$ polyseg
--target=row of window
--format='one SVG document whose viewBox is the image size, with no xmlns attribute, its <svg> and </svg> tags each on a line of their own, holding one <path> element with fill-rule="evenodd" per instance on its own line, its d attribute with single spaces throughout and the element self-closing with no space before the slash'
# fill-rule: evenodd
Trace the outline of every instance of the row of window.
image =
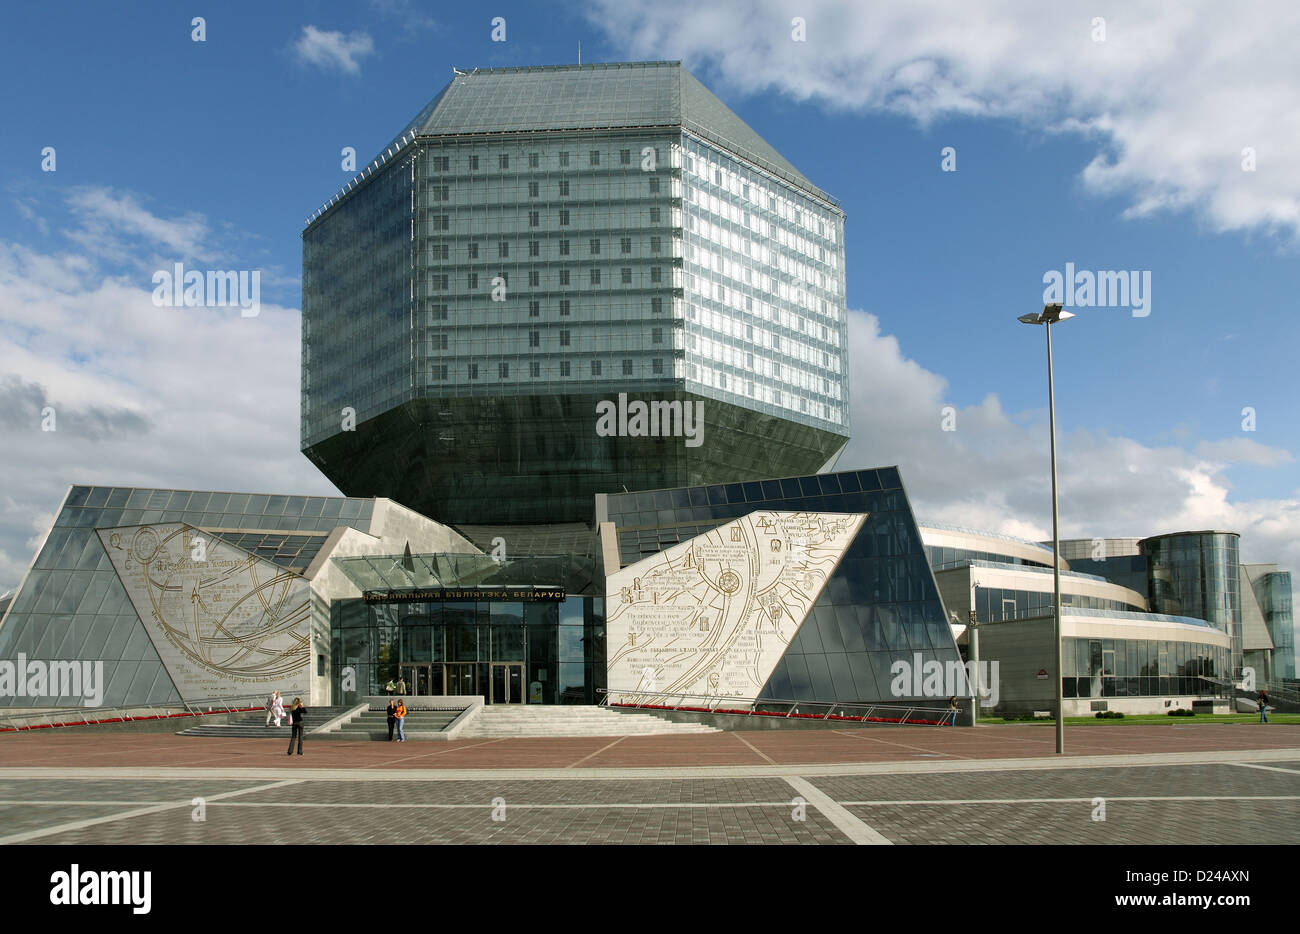
<svg viewBox="0 0 1300 934">
<path fill-rule="evenodd" d="M 720 248 L 712 251 L 700 242 L 688 243 L 686 258 L 700 266 L 703 274 L 712 273 L 730 280 L 733 288 L 740 288 L 740 282 L 770 294 L 777 294 L 792 304 L 800 304 L 812 311 L 827 314 L 826 307 L 835 308 L 835 302 L 822 299 L 813 291 L 819 288 L 835 296 L 839 293 L 838 279 L 832 274 L 791 259 L 779 251 L 741 237 L 729 238 L 724 231 L 714 231 L 712 242 Z M 687 225 L 692 233 L 696 233 L 694 215 L 689 215 Z M 776 272 L 783 273 L 793 281 L 786 283 Z M 709 232 L 701 232 L 699 238 L 709 238 Z M 704 224 L 704 229 L 715 226 Z"/>
<path fill-rule="evenodd" d="M 773 350 L 787 350 L 792 356 L 797 342 L 785 337 L 784 346 L 781 340 L 781 336 L 775 332 L 768 333 L 765 329 L 759 328 L 758 333 L 758 341 L 764 346 L 771 346 Z M 745 342 L 754 343 L 754 324 L 745 324 Z M 823 350 L 819 352 L 822 354 L 822 367 L 831 367 L 831 356 Z M 686 313 L 692 321 L 697 320 L 697 313 L 693 304 L 688 304 Z M 723 330 L 719 328 L 712 328 L 710 323 L 701 326 L 713 330 Z M 701 338 L 707 348 L 710 343 L 710 338 Z M 813 363 L 813 358 L 804 358 L 800 356 L 807 363 Z M 798 322 L 803 330 L 803 317 Z M 801 344 L 809 351 L 814 350 Z M 691 338 L 694 340 L 694 333 Z M 708 313 L 706 309 L 706 317 Z"/>
<path fill-rule="evenodd" d="M 1054 592 L 1029 591 L 1000 588 L 975 587 L 974 604 L 978 622 L 995 622 L 1050 615 L 1054 604 Z M 1062 605 L 1079 608 L 1126 611 L 1143 611 L 1146 607 L 1138 607 L 1120 600 L 1070 593 L 1062 593 Z"/>
<path fill-rule="evenodd" d="M 445 303 L 429 303 L 421 306 L 426 316 L 426 323 L 449 320 L 449 305 Z M 571 299 L 559 299 L 556 307 L 560 316 L 570 316 L 572 309 Z M 528 300 L 528 317 L 540 317 L 542 302 L 538 300 Z M 650 301 L 650 312 L 655 315 L 662 314 L 664 306 L 662 297 L 652 297 Z"/>
<path fill-rule="evenodd" d="M 683 202 L 688 208 L 687 215 L 691 231 L 699 233 L 713 242 L 725 245 L 737 253 L 754 254 L 788 272 L 797 271 L 802 277 L 811 281 L 820 271 L 781 251 L 772 249 L 759 240 L 750 240 L 751 233 L 771 241 L 791 252 L 801 254 L 811 262 L 820 263 L 832 269 L 839 267 L 834 248 L 830 250 L 780 225 L 773 224 L 688 187 Z M 706 217 L 696 217 L 704 212 L 715 217 L 722 223 L 713 223 Z M 744 231 L 743 236 L 737 228 Z"/>
<path fill-rule="evenodd" d="M 658 165 L 658 151 L 655 147 L 647 146 L 638 151 L 635 164 L 632 149 L 619 149 L 617 165 L 624 166 L 637 165 L 639 170 L 646 159 L 654 158 L 654 165 Z M 430 156 L 433 170 L 437 172 L 447 172 L 451 170 L 450 156 Z M 602 164 L 603 153 L 600 149 L 587 150 L 587 166 L 598 167 Z M 529 152 L 526 157 L 527 168 L 538 169 L 542 168 L 542 152 Z M 505 152 L 496 154 L 496 170 L 511 169 L 511 155 Z M 570 167 L 571 151 L 560 151 L 556 153 L 558 167 Z M 469 154 L 466 166 L 470 171 L 480 171 L 480 154 Z"/>
<path fill-rule="evenodd" d="M 707 314 L 713 314 L 704 325 L 731 337 L 739 337 L 738 329 L 741 325 L 741 316 L 732 312 L 750 313 L 760 320 L 767 320 L 789 331 L 799 331 L 798 335 L 787 336 L 788 347 L 781 348 L 789 355 L 810 363 L 826 352 L 822 346 L 813 345 L 795 338 L 801 336 L 835 347 L 840 346 L 839 331 L 835 326 L 828 328 L 779 305 L 759 301 L 710 279 L 700 279 L 692 272 L 686 270 L 683 280 L 684 289 L 692 298 L 696 297 Z M 780 334 L 771 331 L 771 338 L 762 337 L 759 342 L 765 346 L 779 347 Z M 719 312 L 712 312 L 708 304 L 724 306 Z M 753 326 L 745 323 L 746 334 L 753 332 Z M 760 328 L 760 334 L 769 334 L 766 330 Z"/>
<path fill-rule="evenodd" d="M 426 229 L 433 231 L 449 231 L 451 215 L 443 214 L 430 214 L 425 218 Z M 572 212 L 568 209 L 559 209 L 556 216 L 559 226 L 572 226 Z M 527 226 L 531 228 L 539 228 L 541 224 L 541 212 L 536 210 L 527 211 Z M 649 224 L 663 224 L 661 208 L 649 208 Z M 653 237 L 652 240 L 659 241 L 660 237 Z"/>
<path fill-rule="evenodd" d="M 1217 693 L 1213 684 L 1198 677 L 1173 676 L 1167 677 L 1137 676 L 1133 677 L 1077 678 L 1067 677 L 1062 679 L 1062 694 L 1064 698 L 1123 697 L 1213 696 Z"/>
<path fill-rule="evenodd" d="M 429 199 L 434 202 L 447 202 L 451 200 L 451 186 L 447 184 L 434 184 L 426 186 Z M 571 197 L 571 179 L 556 179 L 556 194 L 560 197 Z M 528 198 L 541 198 L 541 181 L 527 181 Z M 659 178 L 653 176 L 647 179 L 647 190 L 650 195 L 661 194 L 661 183 Z M 624 191 L 622 195 L 627 196 L 628 192 Z"/>
<path fill-rule="evenodd" d="M 1038 567 L 1050 567 L 1050 563 L 1031 561 L 1014 556 L 960 548 L 926 545 L 925 550 L 933 571 L 938 571 L 967 565 L 972 560 L 980 560 Z"/>
<path fill-rule="evenodd" d="M 450 259 L 450 243 L 441 241 L 428 241 L 422 245 L 421 250 L 428 259 L 445 261 Z M 496 243 L 496 258 L 507 258 L 511 256 L 511 240 L 501 240 Z M 603 246 L 600 238 L 593 238 L 588 241 L 588 255 L 593 256 L 602 255 Z M 480 259 L 480 242 L 470 241 L 465 244 L 468 259 Z M 527 248 L 529 258 L 541 258 L 541 240 L 529 240 Z M 557 242 L 560 257 L 573 255 L 571 239 L 562 239 Z M 619 255 L 631 255 L 633 242 L 631 237 L 622 237 L 619 242 Z M 657 253 L 662 251 L 662 237 L 655 236 L 650 238 L 651 252 Z"/>
<path fill-rule="evenodd" d="M 792 392 L 785 392 L 774 386 L 757 385 L 753 379 L 743 380 L 733 374 L 688 362 L 686 366 L 687 377 L 694 381 L 738 395 L 743 395 L 793 412 L 798 407 L 800 412 L 839 423 L 841 419 L 840 407 L 810 400 Z"/>
<path fill-rule="evenodd" d="M 714 331 L 717 337 L 700 336 L 705 353 L 710 344 L 732 344 L 741 339 L 742 329 L 744 342 L 752 343 L 756 341 L 754 325 L 742 323 L 723 313 L 713 311 L 706 307 L 702 310 L 693 304 L 688 304 L 686 313 L 688 321 L 699 322 L 699 330 Z M 839 373 L 839 356 L 832 358 L 829 353 L 788 337 L 783 343 L 780 334 L 773 332 L 769 339 L 766 331 L 759 328 L 757 343 L 782 351 L 803 362 L 816 365 L 819 358 L 821 367 Z M 805 320 L 799 317 L 796 321 L 798 330 L 804 331 Z M 822 339 L 827 340 L 826 328 L 822 326 Z M 813 324 L 809 322 L 810 338 Z"/>
<path fill-rule="evenodd" d="M 1216 669 L 1221 672 L 1226 669 L 1228 649 L 1216 646 L 1179 640 L 1095 639 L 1073 637 L 1062 639 L 1062 665 L 1065 676 L 1092 677 L 1151 677 L 1212 675 Z"/>
<path fill-rule="evenodd" d="M 449 334 L 435 331 L 426 335 L 425 341 L 435 350 L 449 350 Z M 538 348 L 541 344 L 541 330 L 529 330 L 528 339 L 530 348 Z M 651 328 L 651 342 L 655 344 L 664 344 L 664 329 L 660 327 Z M 571 338 L 572 332 L 568 329 L 561 329 L 559 333 L 559 344 L 563 347 L 571 347 Z"/>
<path fill-rule="evenodd" d="M 428 275 L 425 280 L 433 290 L 447 291 L 451 287 L 448 273 Z M 509 272 L 501 271 L 487 283 L 490 287 L 509 286 Z M 601 268 L 591 268 L 589 272 L 589 284 L 595 286 L 604 284 Z M 476 291 L 480 286 L 480 273 L 471 271 L 466 278 L 467 289 Z M 620 271 L 620 285 L 633 285 L 633 276 L 631 267 L 623 267 Z M 567 286 L 572 284 L 571 270 L 561 268 L 558 272 L 558 285 Z M 651 267 L 650 272 L 650 284 L 659 284 L 663 282 L 663 271 L 661 267 Z M 528 287 L 541 288 L 540 270 L 529 270 Z M 501 282 L 494 281 L 499 277 Z"/>
<path fill-rule="evenodd" d="M 796 226 L 812 231 L 816 230 L 818 236 L 833 238 L 835 231 L 834 225 L 828 225 L 812 211 L 775 194 L 767 189 L 757 185 L 752 186 L 749 180 L 735 168 L 727 168 L 711 161 L 702 153 L 687 152 L 686 167 L 689 174 L 752 204 L 765 205 L 768 210 Z"/>
<path fill-rule="evenodd" d="M 828 377 L 809 372 L 802 368 L 772 360 L 765 356 L 756 358 L 753 352 L 743 350 L 718 342 L 697 339 L 697 335 L 688 333 L 685 342 L 685 349 L 697 352 L 698 356 L 709 358 L 718 363 L 740 369 L 783 385 L 793 384 L 814 392 L 819 385 L 822 393 L 839 397 L 840 381 L 836 379 L 834 391 Z M 780 336 L 773 336 L 773 350 L 781 351 Z M 723 379 L 723 388 L 727 388 Z"/>
<path fill-rule="evenodd" d="M 447 381 L 449 377 L 449 364 L 433 364 L 431 371 L 431 381 Z M 498 361 L 497 366 L 497 378 L 502 379 L 511 379 L 511 364 L 507 361 Z M 480 379 L 480 363 L 468 363 L 466 370 L 467 379 L 474 380 Z M 538 361 L 529 362 L 529 378 L 542 378 L 542 363 Z M 559 376 L 568 377 L 572 375 L 572 361 L 561 360 L 558 367 Z M 593 360 L 589 362 L 591 376 L 603 376 L 603 360 Z M 662 376 L 665 372 L 664 359 L 656 358 L 651 361 L 653 374 Z M 630 359 L 622 359 L 622 376 L 634 376 L 634 361 Z"/>
</svg>

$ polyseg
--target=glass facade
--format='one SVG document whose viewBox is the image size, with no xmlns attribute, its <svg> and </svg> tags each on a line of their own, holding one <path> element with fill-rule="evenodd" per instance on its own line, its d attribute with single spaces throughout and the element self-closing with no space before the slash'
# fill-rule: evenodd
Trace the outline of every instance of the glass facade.
<svg viewBox="0 0 1300 934">
<path fill-rule="evenodd" d="M 983 561 L 1032 567 L 1051 567 L 1050 563 L 1045 562 L 1041 563 L 1018 557 L 996 553 L 943 546 L 926 545 L 925 550 L 932 569 L 938 571 L 967 565 L 973 561 Z"/>
<path fill-rule="evenodd" d="M 1139 697 L 1146 696 L 1212 696 L 1218 693 L 1218 686 L 1205 678 L 1224 677 L 1231 661 L 1228 648 L 1189 641 L 1122 639 L 1062 638 L 1063 695 L 1067 698 Z"/>
<path fill-rule="evenodd" d="M 1145 539 L 1138 543 L 1147 562 L 1148 593 L 1152 612 L 1203 619 L 1232 639 L 1232 673 L 1235 678 L 1243 665 L 1242 617 L 1239 589 L 1239 537 L 1236 533 L 1208 531 L 1172 534 Z"/>
<path fill-rule="evenodd" d="M 1051 615 L 1054 602 L 1054 592 L 1050 589 L 1046 591 L 1029 591 L 1005 588 L 975 587 L 974 592 L 974 605 L 977 622 L 994 622 Z M 1062 607 L 1123 611 L 1141 610 L 1146 608 L 1136 606 L 1124 601 L 1065 592 L 1063 583 Z M 1063 581 L 1067 578 L 1062 574 Z"/>
<path fill-rule="evenodd" d="M 371 500 L 220 492 L 74 486 L 69 492 L 38 555 L 15 596 L 0 628 L 0 657 L 13 660 L 20 652 L 32 661 L 74 660 L 102 661 L 105 684 L 103 705 L 176 702 L 180 699 L 95 530 L 148 523 L 183 522 L 213 533 L 284 567 L 301 571 L 319 548 L 323 535 L 339 525 L 367 529 L 373 508 Z M 32 706 L 29 697 L 0 696 L 0 706 Z M 45 706 L 80 705 L 81 698 L 53 698 Z"/>
<path fill-rule="evenodd" d="M 847 435 L 848 378 L 843 356 L 847 338 L 843 260 L 843 213 L 837 208 L 769 176 L 715 146 L 686 135 L 683 184 L 686 375 L 689 387 L 702 395 Z"/>
<path fill-rule="evenodd" d="M 833 459 L 848 437 L 842 211 L 675 62 L 499 70 L 458 76 L 362 177 L 304 231 L 302 442 L 304 453 L 342 489 L 354 495 L 389 496 L 432 518 L 453 523 L 585 521 L 593 494 L 817 470 Z M 682 437 L 597 436 L 596 404 L 620 395 L 702 406 L 703 443 L 685 447 Z"/>
<path fill-rule="evenodd" d="M 1070 569 L 1099 576 L 1119 585 L 1146 594 L 1147 590 L 1147 560 L 1141 554 L 1109 557 L 1101 560 L 1094 560 L 1088 557 L 1069 558 Z"/>
<path fill-rule="evenodd" d="M 407 696 L 483 695 L 488 703 L 592 704 L 600 702 L 598 690 L 605 687 L 605 639 L 603 598 L 569 597 L 560 600 L 456 599 L 450 594 L 416 602 L 368 602 L 356 599 L 335 600 L 330 608 L 334 666 L 332 674 L 335 703 L 353 704 L 363 695 L 382 695 L 387 681 L 405 680 Z M 356 690 L 343 691 L 343 668 L 355 671 Z"/>
<path fill-rule="evenodd" d="M 820 475 L 612 495 L 605 498 L 608 517 L 616 526 L 622 565 L 627 565 L 758 509 L 790 511 L 868 513 L 867 518 L 759 695 L 766 699 L 884 702 L 920 699 L 891 695 L 891 665 L 898 660 L 913 666 L 917 652 L 926 661 L 960 661 L 921 542 L 920 535 L 896 467 Z"/>
<path fill-rule="evenodd" d="M 1295 637 L 1291 571 L 1275 571 L 1261 575 L 1253 581 L 1253 589 L 1274 646 L 1272 657 L 1274 678 L 1292 680 L 1296 678 Z"/>
<path fill-rule="evenodd" d="M 347 199 L 313 225 L 310 237 L 304 236 L 301 392 L 301 420 L 304 445 L 328 432 L 343 430 L 345 424 L 362 422 L 413 397 L 411 321 L 416 309 L 411 287 L 412 208 L 417 188 L 417 154 L 409 151 L 401 160 L 366 181 L 366 196 Z"/>
</svg>

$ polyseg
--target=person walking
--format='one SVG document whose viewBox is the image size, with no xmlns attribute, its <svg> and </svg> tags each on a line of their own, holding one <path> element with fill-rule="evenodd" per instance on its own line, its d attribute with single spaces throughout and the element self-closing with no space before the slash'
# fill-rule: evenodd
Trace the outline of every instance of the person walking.
<svg viewBox="0 0 1300 934">
<path fill-rule="evenodd" d="M 391 699 L 387 707 L 388 741 L 393 741 L 394 737 L 394 731 L 397 720 L 396 717 L 396 705 Z"/>
<path fill-rule="evenodd" d="M 949 702 L 950 726 L 956 726 L 958 717 L 960 710 L 960 706 L 957 696 L 951 696 Z"/>
<path fill-rule="evenodd" d="M 403 700 L 399 698 L 394 711 L 394 715 L 396 722 L 397 742 L 405 742 L 404 729 L 404 720 L 407 714 L 407 709 L 404 704 Z"/>
<path fill-rule="evenodd" d="M 396 690 L 396 686 L 393 680 L 390 678 L 385 687 L 386 693 L 391 696 Z"/>
<path fill-rule="evenodd" d="M 407 691 L 407 686 L 404 677 L 399 677 L 397 684 L 397 693 L 400 695 L 404 695 Z"/>
<path fill-rule="evenodd" d="M 298 748 L 298 755 L 303 755 L 303 736 L 305 728 L 304 719 L 308 709 L 303 706 L 300 698 L 294 698 L 290 714 L 292 729 L 287 755 L 292 755 L 294 742 L 296 737 Z"/>
<path fill-rule="evenodd" d="M 281 726 L 281 721 L 285 718 L 284 701 L 280 692 L 276 691 L 273 696 L 272 713 L 274 723 L 277 728 Z"/>
<path fill-rule="evenodd" d="M 1258 695 L 1257 706 L 1260 716 L 1260 723 L 1266 724 L 1270 722 L 1267 717 L 1268 703 L 1267 691 L 1261 690 Z"/>
<path fill-rule="evenodd" d="M 273 714 L 273 710 L 278 694 L 278 692 L 273 691 L 269 696 L 266 705 L 266 714 L 265 725 L 268 729 L 270 727 Z"/>
</svg>

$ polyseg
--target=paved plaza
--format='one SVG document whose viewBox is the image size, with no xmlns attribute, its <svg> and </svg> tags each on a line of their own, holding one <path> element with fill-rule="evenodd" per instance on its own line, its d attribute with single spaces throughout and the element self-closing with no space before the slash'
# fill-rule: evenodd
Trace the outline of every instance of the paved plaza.
<svg viewBox="0 0 1300 934">
<path fill-rule="evenodd" d="M 1054 757 L 1053 732 L 1042 727 L 909 728 L 598 738 L 469 740 L 435 745 L 309 741 L 304 756 L 287 757 L 279 740 L 206 739 L 165 735 L 51 734 L 1 737 L 5 757 L 0 772 L 0 843 L 75 844 L 493 843 L 1010 844 L 1291 844 L 1300 834 L 1300 727 L 1236 725 L 1081 727 L 1066 734 L 1070 756 Z"/>
</svg>

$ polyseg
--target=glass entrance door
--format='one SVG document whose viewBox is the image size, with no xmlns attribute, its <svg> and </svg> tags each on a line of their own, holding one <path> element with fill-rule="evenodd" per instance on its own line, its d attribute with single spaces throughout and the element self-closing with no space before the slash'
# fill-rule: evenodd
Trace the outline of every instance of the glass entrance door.
<svg viewBox="0 0 1300 934">
<path fill-rule="evenodd" d="M 520 704 L 525 703 L 523 677 L 523 665 L 518 663 L 500 663 L 491 665 L 491 694 L 489 698 L 489 703 L 516 703 Z"/>
<path fill-rule="evenodd" d="M 412 692 L 415 681 L 415 665 L 401 665 L 399 669 L 399 677 L 396 686 L 396 695 L 407 695 Z"/>
<path fill-rule="evenodd" d="M 474 695 L 482 693 L 478 688 L 475 663 L 449 663 L 445 666 L 445 694 L 450 696 L 461 695 Z"/>
<path fill-rule="evenodd" d="M 414 696 L 429 696 L 434 693 L 434 685 L 432 677 L 431 666 L 422 664 L 403 664 L 400 668 L 399 694 L 408 694 Z M 405 691 L 400 690 L 404 681 Z"/>
</svg>

